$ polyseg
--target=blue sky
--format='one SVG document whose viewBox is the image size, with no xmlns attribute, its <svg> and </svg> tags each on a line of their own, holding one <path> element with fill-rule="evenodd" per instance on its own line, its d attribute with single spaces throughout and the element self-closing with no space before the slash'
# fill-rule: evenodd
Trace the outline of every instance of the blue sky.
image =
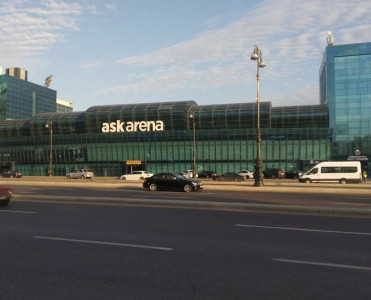
<svg viewBox="0 0 371 300">
<path fill-rule="evenodd" d="M 261 49 L 266 66 L 261 72 L 261 101 L 271 101 L 273 106 L 318 104 L 318 75 L 322 54 L 326 46 L 327 31 L 333 31 L 335 45 L 366 42 L 371 42 L 371 1 L 361 0 L 334 0 L 324 2 L 320 0 L 254 0 L 75 0 L 0 0 L 0 65 L 5 73 L 6 67 L 20 67 L 28 70 L 29 81 L 42 85 L 49 74 L 54 75 L 50 88 L 57 90 L 58 98 L 74 103 L 74 111 L 84 111 L 94 105 L 118 104 L 194 100 L 200 105 L 249 102 L 254 102 L 256 95 L 256 62 L 249 60 L 255 44 Z"/>
</svg>

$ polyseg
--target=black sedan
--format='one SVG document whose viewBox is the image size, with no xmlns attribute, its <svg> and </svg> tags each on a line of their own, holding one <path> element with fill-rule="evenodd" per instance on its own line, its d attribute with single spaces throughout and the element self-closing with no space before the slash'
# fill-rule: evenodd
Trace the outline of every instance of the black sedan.
<svg viewBox="0 0 371 300">
<path fill-rule="evenodd" d="M 221 175 L 219 175 L 213 178 L 213 180 L 220 181 L 245 181 L 246 179 L 246 177 L 234 172 L 228 172 Z"/>
<path fill-rule="evenodd" d="M 13 170 L 7 170 L 9 171 L 5 171 L 2 175 L 2 177 L 7 178 L 20 178 L 24 175 L 21 172 Z"/>
<path fill-rule="evenodd" d="M 297 179 L 304 174 L 304 172 L 300 170 L 290 170 L 286 172 L 286 178 L 295 179 Z"/>
<path fill-rule="evenodd" d="M 161 190 L 176 190 L 188 192 L 193 191 L 202 190 L 203 188 L 202 182 L 196 180 L 188 179 L 174 172 L 169 172 L 165 173 L 160 173 L 156 174 L 151 177 L 145 179 L 143 183 L 143 187 L 152 191 Z"/>
<path fill-rule="evenodd" d="M 197 175 L 199 176 L 197 177 L 202 178 L 212 178 L 216 176 L 218 176 L 216 175 L 218 174 L 213 171 L 203 171 Z"/>
</svg>

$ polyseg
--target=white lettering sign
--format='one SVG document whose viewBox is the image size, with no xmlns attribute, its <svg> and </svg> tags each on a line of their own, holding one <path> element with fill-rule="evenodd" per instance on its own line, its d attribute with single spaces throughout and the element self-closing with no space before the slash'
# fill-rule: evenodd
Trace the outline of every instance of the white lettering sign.
<svg viewBox="0 0 371 300">
<path fill-rule="evenodd" d="M 143 132 L 156 131 L 163 131 L 164 129 L 164 125 L 163 121 L 159 120 L 155 121 L 147 121 L 123 122 L 119 120 L 115 121 L 117 122 L 110 122 L 102 123 L 102 129 L 101 129 L 103 133 L 107 133 L 130 132 L 135 132 L 139 131 Z"/>
</svg>

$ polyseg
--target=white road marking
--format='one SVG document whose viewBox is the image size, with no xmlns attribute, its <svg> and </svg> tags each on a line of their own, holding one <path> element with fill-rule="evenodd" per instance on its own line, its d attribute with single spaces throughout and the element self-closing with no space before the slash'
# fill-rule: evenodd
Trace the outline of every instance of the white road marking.
<svg viewBox="0 0 371 300">
<path fill-rule="evenodd" d="M 315 232 L 326 233 L 345 234 L 358 235 L 362 235 L 371 236 L 371 233 L 365 232 L 354 232 L 340 231 L 320 230 L 313 229 L 299 228 L 281 227 L 265 226 L 251 225 L 237 224 L 234 226 L 241 227 L 260 228 L 267 229 L 286 230 L 298 231 Z"/>
<path fill-rule="evenodd" d="M 16 213 L 29 214 L 33 214 L 37 212 L 26 211 L 22 211 L 8 210 L 0 210 L 0 214 L 1 212 L 8 213 Z"/>
<path fill-rule="evenodd" d="M 351 203 L 351 205 L 358 206 L 367 206 L 371 205 L 371 204 L 363 203 Z M 342 205 L 350 205 L 350 203 L 337 203 L 335 204 Z"/>
<path fill-rule="evenodd" d="M 295 260 L 281 259 L 277 258 L 273 258 L 274 261 L 282 262 L 299 264 L 303 264 L 319 266 L 331 267 L 340 268 L 353 269 L 358 270 L 362 270 L 371 271 L 371 267 L 356 266 L 352 265 L 337 264 L 329 263 L 317 262 L 307 261 Z"/>
<path fill-rule="evenodd" d="M 125 247 L 142 248 L 155 250 L 172 251 L 173 251 L 173 248 L 160 247 L 144 245 L 128 244 L 121 243 L 107 242 L 98 241 L 86 240 L 75 239 L 63 238 L 52 237 L 40 236 L 33 236 L 33 238 L 40 239 L 53 240 L 60 241 L 73 242 L 80 243 L 97 244 L 101 245 L 118 246 Z"/>
</svg>

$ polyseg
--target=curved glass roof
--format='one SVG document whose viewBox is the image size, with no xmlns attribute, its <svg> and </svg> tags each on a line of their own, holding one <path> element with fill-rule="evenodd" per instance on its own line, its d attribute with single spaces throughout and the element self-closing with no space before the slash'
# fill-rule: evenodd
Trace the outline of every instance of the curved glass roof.
<svg viewBox="0 0 371 300">
<path fill-rule="evenodd" d="M 50 132 L 45 126 L 48 121 L 52 122 L 53 134 L 65 134 L 102 133 L 102 123 L 154 121 L 160 120 L 164 122 L 165 131 L 178 131 L 191 130 L 194 122 L 196 130 L 227 130 L 257 128 L 257 106 L 256 102 L 248 103 L 237 103 L 214 105 L 199 105 L 194 101 L 189 101 L 113 105 L 95 106 L 91 107 L 85 112 L 41 113 L 27 119 L 7 120 L 0 122 L 0 137 L 39 136 L 46 135 Z M 260 120 L 261 128 L 329 128 L 328 106 L 324 105 L 290 106 L 284 107 L 272 107 L 271 102 L 260 102 Z"/>
</svg>

